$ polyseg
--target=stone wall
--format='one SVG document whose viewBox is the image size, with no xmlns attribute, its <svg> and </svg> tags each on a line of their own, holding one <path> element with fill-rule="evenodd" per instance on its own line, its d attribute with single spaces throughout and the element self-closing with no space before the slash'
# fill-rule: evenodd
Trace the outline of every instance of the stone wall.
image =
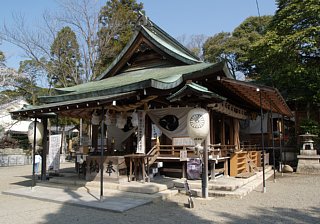
<svg viewBox="0 0 320 224">
<path fill-rule="evenodd" d="M 26 155 L 23 151 L 23 149 L 17 148 L 14 149 L 10 148 L 6 148 L 4 149 L 0 149 L 0 167 L 6 166 L 10 166 L 25 165 L 32 164 L 32 156 L 30 155 Z"/>
</svg>

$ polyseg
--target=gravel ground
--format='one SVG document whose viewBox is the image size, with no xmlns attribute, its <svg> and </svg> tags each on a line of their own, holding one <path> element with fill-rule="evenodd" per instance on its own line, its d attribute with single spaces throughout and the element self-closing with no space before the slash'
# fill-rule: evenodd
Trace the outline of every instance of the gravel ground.
<svg viewBox="0 0 320 224">
<path fill-rule="evenodd" d="M 275 184 L 272 178 L 266 181 L 266 193 L 262 193 L 262 185 L 248 195 L 241 199 L 223 198 L 213 198 L 206 200 L 199 198 L 195 198 L 195 209 L 190 209 L 185 206 L 187 199 L 187 195 L 178 195 L 173 197 L 168 200 L 142 206 L 133 209 L 123 213 L 116 213 L 48 202 L 5 195 L 0 195 L 0 224 L 8 223 L 12 224 L 19 223 L 81 223 L 85 224 L 92 223 L 160 223 L 164 224 L 177 223 L 271 223 L 320 223 L 320 175 L 304 175 L 292 173 L 294 174 L 277 174 L 277 178 Z M 23 186 L 30 186 L 30 178 L 31 166 L 18 166 L 16 167 L 0 167 L 0 192 L 8 189 L 17 188 Z"/>
</svg>

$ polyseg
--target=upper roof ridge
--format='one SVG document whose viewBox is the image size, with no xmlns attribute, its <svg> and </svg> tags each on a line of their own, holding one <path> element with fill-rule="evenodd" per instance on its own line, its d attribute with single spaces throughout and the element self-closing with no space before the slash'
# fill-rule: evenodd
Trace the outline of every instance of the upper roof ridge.
<svg viewBox="0 0 320 224">
<path fill-rule="evenodd" d="M 188 49 L 175 39 L 163 30 L 153 22 L 145 15 L 141 12 L 139 12 L 139 16 L 134 26 L 135 32 L 127 44 L 109 66 L 101 75 L 96 78 L 96 80 L 100 80 L 106 78 L 110 74 L 114 75 L 118 71 L 121 69 L 117 69 L 117 65 L 123 65 L 123 61 L 122 64 L 118 63 L 123 60 L 128 60 L 129 56 L 125 54 L 133 54 L 128 50 L 133 48 L 134 44 L 138 43 L 137 39 L 142 37 L 141 35 L 149 40 L 151 44 L 155 45 L 158 48 L 165 53 L 179 61 L 183 64 L 189 64 L 199 63 L 203 62 Z"/>
<path fill-rule="evenodd" d="M 179 48 L 185 53 L 196 60 L 200 61 L 200 58 L 198 57 L 192 52 L 182 44 L 165 31 L 162 29 L 148 17 L 140 11 L 139 12 L 139 17 L 137 20 L 135 27 L 135 28 L 138 32 L 141 28 L 141 26 L 143 26 L 148 29 L 152 32 L 158 35 L 160 34 L 162 37 L 168 40 L 174 45 Z"/>
</svg>

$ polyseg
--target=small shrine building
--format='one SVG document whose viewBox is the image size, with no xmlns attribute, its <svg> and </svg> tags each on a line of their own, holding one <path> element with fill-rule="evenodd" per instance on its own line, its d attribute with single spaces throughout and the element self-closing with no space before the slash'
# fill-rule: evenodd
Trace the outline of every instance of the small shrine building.
<svg viewBox="0 0 320 224">
<path fill-rule="evenodd" d="M 105 169 L 112 163 L 116 173 L 115 178 L 126 174 L 125 169 L 130 165 L 125 159 L 138 154 L 147 155 L 143 161 L 148 161 L 148 166 L 159 161 L 162 165 L 156 170 L 162 174 L 180 177 L 185 176 L 185 164 L 180 157 L 180 150 L 187 150 L 187 159 L 198 157 L 193 148 L 194 143 L 188 136 L 187 127 L 187 115 L 190 110 L 197 107 L 206 109 L 210 115 L 210 132 L 206 141 L 209 151 L 209 160 L 223 163 L 223 171 L 225 175 L 235 176 L 243 172 L 248 172 L 247 167 L 242 165 L 240 151 L 254 151 L 250 154 L 257 167 L 261 165 L 258 148 L 244 149 L 239 134 L 239 120 L 253 119 L 262 111 L 269 111 L 286 116 L 292 116 L 291 111 L 277 89 L 237 80 L 232 76 L 225 62 L 215 63 L 209 63 L 203 62 L 182 45 L 145 16 L 141 16 L 136 25 L 136 32 L 126 46 L 109 67 L 94 81 L 70 87 L 57 89 L 57 95 L 40 97 L 41 105 L 22 109 L 11 113 L 16 116 L 38 118 L 44 125 L 46 131 L 47 121 L 47 115 L 53 113 L 61 117 L 81 118 L 85 126 L 78 153 L 85 154 L 87 180 L 98 178 L 100 160 L 102 155 Z M 47 154 L 47 146 L 43 144 L 43 155 Z M 105 175 L 107 179 L 113 175 L 111 169 L 109 175 Z M 236 155 L 236 162 L 232 158 Z M 135 172 L 130 171 L 130 175 Z"/>
</svg>

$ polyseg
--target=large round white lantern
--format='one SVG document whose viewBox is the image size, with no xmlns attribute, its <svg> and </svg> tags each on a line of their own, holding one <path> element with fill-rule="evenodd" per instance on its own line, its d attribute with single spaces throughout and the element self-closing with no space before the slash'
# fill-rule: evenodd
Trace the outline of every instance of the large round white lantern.
<svg viewBox="0 0 320 224">
<path fill-rule="evenodd" d="M 36 122 L 36 145 L 40 145 L 42 141 L 44 129 L 43 126 L 43 124 L 39 122 Z M 31 144 L 35 143 L 34 142 L 34 131 L 35 123 L 34 121 L 30 123 L 28 129 L 28 139 Z"/>
<path fill-rule="evenodd" d="M 195 108 L 191 110 L 190 110 L 187 117 L 187 128 L 189 136 L 193 139 L 196 145 L 196 146 L 200 146 L 202 142 L 206 139 L 209 133 L 209 127 L 210 129 L 209 120 L 209 112 L 202 108 Z"/>
</svg>

